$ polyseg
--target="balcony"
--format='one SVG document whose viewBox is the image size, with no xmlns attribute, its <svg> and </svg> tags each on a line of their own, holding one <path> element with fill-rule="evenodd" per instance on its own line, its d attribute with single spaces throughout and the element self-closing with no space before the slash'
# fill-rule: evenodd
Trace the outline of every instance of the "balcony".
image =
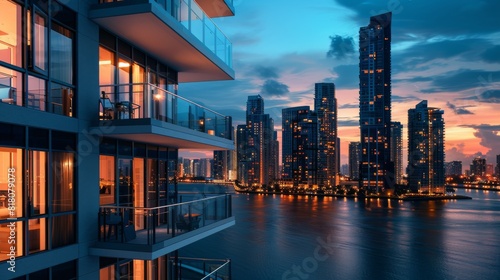
<svg viewBox="0 0 500 280">
<path fill-rule="evenodd" d="M 171 279 L 202 279 L 200 280 L 219 279 L 228 280 L 232 279 L 231 270 L 231 261 L 228 259 L 211 259 L 195 258 L 180 257 L 176 258 L 172 258 L 170 262 Z"/>
<path fill-rule="evenodd" d="M 154 85 L 146 83 L 131 84 L 107 85 L 101 87 L 101 97 L 99 101 L 99 121 L 96 126 L 103 135 L 120 139 L 143 142 L 160 145 L 167 145 L 171 147 L 197 149 L 234 149 L 231 131 L 232 121 L 230 116 L 225 116 L 173 93 Z"/>
<path fill-rule="evenodd" d="M 91 255 L 106 257 L 128 258 L 133 259 L 152 260 L 176 250 L 227 228 L 235 224 L 231 211 L 231 195 L 221 195 L 187 202 L 151 208 L 137 207 L 103 206 L 99 209 L 98 240 L 89 250 Z"/>
<path fill-rule="evenodd" d="M 175 1 L 155 0 L 100 0 L 100 3 L 92 6 L 88 16 L 103 27 L 118 35 L 159 59 L 166 64 L 176 69 L 179 73 L 179 82 L 186 82 L 234 79 L 235 75 L 232 66 L 232 44 L 199 5 L 193 0 L 179 0 Z M 201 1 L 206 6 L 215 7 L 215 10 L 221 10 L 217 7 L 209 4 L 215 1 Z"/>
</svg>

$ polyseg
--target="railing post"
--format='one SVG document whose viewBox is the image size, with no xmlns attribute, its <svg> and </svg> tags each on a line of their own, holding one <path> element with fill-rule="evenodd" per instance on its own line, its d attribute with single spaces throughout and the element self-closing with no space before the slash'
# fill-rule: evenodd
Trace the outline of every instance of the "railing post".
<svg viewBox="0 0 500 280">
<path fill-rule="evenodd" d="M 157 213 L 157 209 L 154 209 L 153 212 L 153 223 L 152 221 L 153 227 L 153 234 L 152 232 L 153 240 L 153 244 L 157 243 L 156 242 L 156 229 Z"/>
</svg>

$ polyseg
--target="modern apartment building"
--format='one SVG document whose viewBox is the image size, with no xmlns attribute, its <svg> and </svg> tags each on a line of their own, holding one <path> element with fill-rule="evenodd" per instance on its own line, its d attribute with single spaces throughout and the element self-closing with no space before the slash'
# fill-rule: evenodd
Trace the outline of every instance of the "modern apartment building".
<svg viewBox="0 0 500 280">
<path fill-rule="evenodd" d="M 282 110 L 282 122 L 283 126 L 282 141 L 282 163 L 283 167 L 282 180 L 291 183 L 295 187 L 317 187 L 319 182 L 318 180 L 319 154 L 318 146 L 319 140 L 319 124 L 317 114 L 309 109 L 309 106 L 301 106 L 299 107 L 286 108 Z"/>
<path fill-rule="evenodd" d="M 335 97 L 335 87 L 334 83 L 316 83 L 315 87 L 314 110 L 318 117 L 318 121 L 320 126 L 318 148 L 319 152 L 318 161 L 318 184 L 321 186 L 336 186 L 338 183 L 338 175 L 340 167 L 338 153 L 340 145 L 337 142 L 337 100 Z"/>
<path fill-rule="evenodd" d="M 182 82 L 229 80 L 235 78 L 231 63 L 232 45 L 210 18 L 235 15 L 231 0 L 0 0 L 0 279 L 179 279 L 179 272 L 184 271 L 199 279 L 208 273 L 194 260 L 182 260 L 178 255 L 178 249 L 233 225 L 230 196 L 209 197 L 178 204 L 176 174 L 179 149 L 229 150 L 234 148 L 231 129 L 231 119 L 190 101 L 182 92 Z"/>
<path fill-rule="evenodd" d="M 430 193 L 444 193 L 445 178 L 444 157 L 445 159 L 444 138 L 445 130 L 443 117 L 444 111 L 437 108 L 428 107 L 427 101 L 425 100 L 417 104 L 415 108 L 408 110 L 408 180 L 409 186 L 412 191 L 427 191 Z"/>
<path fill-rule="evenodd" d="M 369 25 L 360 28 L 359 35 L 359 48 L 360 60 L 359 64 L 360 94 L 359 100 L 360 114 L 360 132 L 361 152 L 360 177 L 359 186 L 372 191 L 377 191 L 381 188 L 390 188 L 392 184 L 389 175 L 394 173 L 394 166 L 390 160 L 391 104 L 391 32 L 392 12 L 371 16 Z"/>
<path fill-rule="evenodd" d="M 403 140 L 402 142 L 403 134 L 403 125 L 399 122 L 391 122 L 391 145 L 390 143 L 391 150 L 390 152 L 391 156 L 391 161 L 394 165 L 394 175 L 388 177 L 396 184 L 403 184 Z"/>
<path fill-rule="evenodd" d="M 359 166 L 361 155 L 361 143 L 359 142 L 350 142 L 349 145 L 349 176 L 351 180 L 358 180 L 359 178 Z"/>
<path fill-rule="evenodd" d="M 238 130 L 237 149 L 240 156 L 238 161 L 240 170 L 238 180 L 245 185 L 254 187 L 271 184 L 277 177 L 275 173 L 275 161 L 277 152 L 275 143 L 274 122 L 269 114 L 264 114 L 264 99 L 259 95 L 248 96 L 246 115 L 246 127 L 238 126 Z"/>
</svg>

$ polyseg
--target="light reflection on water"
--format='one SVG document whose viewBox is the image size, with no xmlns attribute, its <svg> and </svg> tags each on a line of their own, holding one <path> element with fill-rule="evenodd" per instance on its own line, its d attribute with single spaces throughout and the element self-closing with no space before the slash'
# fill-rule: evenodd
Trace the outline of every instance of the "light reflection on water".
<svg viewBox="0 0 500 280">
<path fill-rule="evenodd" d="M 257 195 L 237 194 L 233 195 L 233 213 L 236 218 L 236 225 L 224 231 L 200 241 L 181 250 L 181 254 L 195 257 L 226 258 L 232 259 L 233 280 L 268 279 L 317 279 L 496 279 L 500 270 L 500 197 L 498 192 L 468 192 L 459 189 L 456 193 L 472 196 L 472 200 L 402 202 L 377 199 L 346 199 L 342 198 L 281 195 Z M 330 247 L 326 259 L 317 259 L 314 254 L 322 241 Z M 300 271 L 294 275 L 292 270 L 295 265 Z M 320 249 L 320 253 L 326 253 L 326 249 Z"/>
</svg>

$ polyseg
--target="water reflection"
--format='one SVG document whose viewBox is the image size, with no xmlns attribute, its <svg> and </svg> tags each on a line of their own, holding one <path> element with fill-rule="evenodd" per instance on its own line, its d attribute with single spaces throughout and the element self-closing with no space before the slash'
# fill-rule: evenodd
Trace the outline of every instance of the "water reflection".
<svg viewBox="0 0 500 280">
<path fill-rule="evenodd" d="M 190 254 L 199 257 L 232 258 L 234 279 L 303 279 L 295 275 L 283 278 L 284 273 L 295 266 L 304 269 L 303 264 L 312 266 L 316 248 L 325 241 L 331 250 L 325 260 L 316 259 L 317 267 L 309 266 L 308 279 L 461 279 L 469 278 L 494 279 L 500 269 L 498 260 L 500 256 L 500 201 L 498 193 L 478 191 L 473 200 L 401 202 L 378 199 L 341 198 L 281 195 L 235 195 L 233 199 L 233 212 L 236 217 L 236 226 L 210 237 L 182 250 L 180 254 Z"/>
</svg>

